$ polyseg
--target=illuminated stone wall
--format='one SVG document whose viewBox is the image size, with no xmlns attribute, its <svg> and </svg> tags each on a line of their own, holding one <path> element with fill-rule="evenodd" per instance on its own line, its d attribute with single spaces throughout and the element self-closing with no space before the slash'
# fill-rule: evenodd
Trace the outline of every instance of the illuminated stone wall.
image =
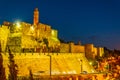
<svg viewBox="0 0 120 80">
<path fill-rule="evenodd" d="M 21 37 L 8 37 L 9 39 L 7 45 L 9 45 L 10 50 L 14 52 L 21 52 Z"/>
<path fill-rule="evenodd" d="M 3 53 L 5 51 L 8 39 L 8 36 L 10 32 L 8 28 L 8 26 L 6 26 L 2 25 L 1 27 L 0 25 L 0 41 Z"/>
<path fill-rule="evenodd" d="M 58 31 L 54 29 L 52 29 L 51 32 L 51 36 L 48 38 L 49 42 L 49 46 L 56 47 L 60 47 L 60 42 L 58 38 Z"/>
<path fill-rule="evenodd" d="M 76 45 L 74 47 L 74 51 L 72 52 L 80 53 L 78 52 L 84 53 L 85 49 L 84 50 L 84 46 Z"/>
<path fill-rule="evenodd" d="M 69 54 L 70 50 L 69 44 L 65 43 L 61 43 L 60 46 L 60 52 L 63 53 L 68 52 Z"/>
<path fill-rule="evenodd" d="M 91 58 L 96 58 L 94 57 L 98 56 L 102 57 L 104 53 L 104 48 L 100 47 L 96 47 L 92 44 L 86 44 L 85 47 L 85 54 L 88 59 Z"/>
<path fill-rule="evenodd" d="M 60 42 L 58 38 L 57 37 L 58 34 L 56 33 L 58 33 L 57 30 L 55 30 L 51 29 L 51 26 L 44 24 L 40 23 L 37 25 L 31 25 L 27 23 L 22 23 L 23 28 L 22 33 L 23 33 L 22 38 L 22 48 L 36 48 L 37 47 L 38 48 L 46 46 L 45 45 L 43 41 L 44 37 L 45 38 L 47 39 L 49 43 L 49 47 L 55 47 L 60 45 Z"/>
<path fill-rule="evenodd" d="M 46 38 L 51 37 L 51 26 L 44 24 L 40 23 L 36 26 L 35 27 L 34 25 L 36 34 L 35 37 L 36 37 L 41 39 L 45 37 Z"/>
<path fill-rule="evenodd" d="M 61 53 L 65 52 L 72 53 L 84 53 L 87 58 L 95 58 L 97 56 L 102 56 L 104 52 L 104 49 L 101 47 L 96 47 L 92 44 L 81 45 L 79 44 L 75 44 L 72 42 L 68 43 L 61 43 L 60 46 L 60 51 Z"/>
<path fill-rule="evenodd" d="M 60 52 L 64 52 L 77 53 L 84 53 L 85 51 L 85 50 L 84 46 L 80 45 L 76 45 L 73 43 L 61 43 L 60 46 Z"/>
<path fill-rule="evenodd" d="M 88 73 L 95 72 L 95 71 L 92 66 L 90 66 L 88 61 L 84 55 L 85 54 L 79 53 L 80 54 L 76 53 L 70 53 L 72 54 L 66 53 L 58 53 L 58 54 L 56 53 L 52 54 L 54 53 L 49 53 L 51 55 L 52 75 L 59 74 L 57 75 L 68 74 L 80 74 L 81 72 L 81 65 L 82 67 L 82 71 L 87 71 Z M 33 74 L 36 75 L 49 75 L 50 67 L 50 58 L 48 55 L 47 57 L 48 53 L 45 53 L 47 55 L 43 55 L 43 53 L 39 54 L 40 53 L 33 53 L 35 54 L 27 53 L 28 54 L 23 53 L 20 55 L 19 53 L 15 53 L 17 54 L 14 54 L 14 58 L 15 62 L 18 66 L 18 75 L 23 75 L 21 76 L 29 75 L 29 69 L 32 69 Z M 3 62 L 7 76 L 9 74 L 8 63 L 9 65 L 8 56 L 9 58 L 8 54 L 4 55 L 3 56 Z M 40 71 L 44 71 L 43 73 L 39 73 Z M 81 62 L 82 59 L 82 64 Z"/>
<path fill-rule="evenodd" d="M 85 53 L 85 49 L 84 46 L 83 46 L 79 44 L 75 44 L 72 42 L 70 43 L 69 43 L 71 51 L 70 49 L 71 54 L 72 53 Z"/>
<path fill-rule="evenodd" d="M 95 55 L 96 49 L 95 49 L 93 44 L 86 44 L 85 47 L 85 55 L 88 59 L 91 58 L 95 58 Z"/>
<path fill-rule="evenodd" d="M 101 58 L 102 57 L 104 53 L 104 48 L 100 47 L 97 48 L 98 54 Z"/>
<path fill-rule="evenodd" d="M 92 44 L 80 45 L 82 44 L 74 44 L 73 42 L 69 43 L 60 43 L 59 39 L 57 38 L 58 36 L 57 37 L 58 33 L 57 30 L 55 30 L 51 29 L 51 27 L 47 25 L 41 24 L 37 25 L 39 26 L 34 26 L 28 23 L 22 22 L 20 23 L 21 27 L 20 29 L 15 28 L 16 27 L 18 26 L 14 24 L 13 25 L 14 28 L 16 29 L 12 31 L 9 31 L 8 27 L 10 26 L 5 26 L 3 25 L 0 29 L 1 33 L 0 31 L 1 36 L 0 36 L 2 48 L 2 51 L 5 51 L 6 47 L 6 44 L 7 46 L 8 44 L 13 52 L 17 52 L 24 51 L 21 49 L 25 48 L 29 49 L 33 49 L 33 51 L 36 51 L 37 48 L 39 48 L 43 49 L 45 45 L 43 41 L 43 38 L 47 38 L 49 43 L 49 47 L 53 48 L 54 50 L 54 52 L 56 52 L 55 50 L 59 50 L 57 51 L 58 53 L 60 49 L 61 54 L 62 53 L 67 53 L 65 52 L 72 53 L 85 53 L 86 57 L 89 58 L 95 58 L 95 56 L 102 56 L 104 52 L 104 49 L 102 48 L 97 47 L 99 48 L 94 47 L 94 45 Z M 37 37 L 36 39 L 36 34 L 40 34 Z M 42 52 L 42 50 L 39 50 L 39 52 Z M 38 28 L 37 31 L 34 29 Z M 9 32 L 10 32 L 11 32 L 10 35 Z M 8 37 L 8 33 L 9 35 Z"/>
<path fill-rule="evenodd" d="M 60 46 L 60 42 L 58 38 L 58 31 L 53 29 L 51 29 L 51 26 L 44 24 L 40 23 L 37 25 L 30 24 L 25 22 L 18 22 L 12 23 L 8 22 L 4 22 L 3 26 L 5 26 L 5 24 L 7 29 L 3 29 L 5 28 L 3 27 L 0 29 L 1 33 L 1 38 L 2 48 L 4 48 L 4 52 L 6 47 L 5 45 L 9 45 L 9 46 L 12 50 L 14 52 L 19 52 L 24 50 L 22 49 L 31 49 L 35 48 L 34 49 L 33 51 L 37 50 L 35 49 L 37 48 L 41 49 L 46 48 L 46 45 L 43 40 L 46 39 L 48 40 L 48 47 L 55 49 L 57 48 L 57 50 Z M 9 35 L 8 37 L 8 32 L 9 30 Z M 8 31 L 6 30 L 8 29 Z"/>
</svg>

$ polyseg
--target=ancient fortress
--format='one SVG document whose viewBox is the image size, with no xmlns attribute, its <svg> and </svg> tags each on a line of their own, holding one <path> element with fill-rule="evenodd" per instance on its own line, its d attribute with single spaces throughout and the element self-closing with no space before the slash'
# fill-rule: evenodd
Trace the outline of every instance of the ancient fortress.
<svg viewBox="0 0 120 80">
<path fill-rule="evenodd" d="M 9 64 L 7 51 L 8 45 L 14 56 L 15 61 L 18 66 L 19 71 L 19 75 L 28 75 L 29 73 L 28 68 L 31 68 L 34 74 L 35 73 L 39 71 L 43 71 L 44 73 L 41 74 L 48 75 L 49 73 L 49 67 L 50 61 L 49 57 L 50 55 L 52 59 L 51 63 L 52 71 L 51 69 L 52 75 L 59 74 L 78 74 L 83 71 L 91 72 L 95 72 L 95 70 L 90 66 L 88 61 L 87 58 L 93 58 L 93 59 L 97 56 L 102 56 L 104 53 L 104 49 L 101 47 L 96 47 L 92 44 L 81 45 L 81 43 L 75 44 L 73 42 L 67 43 L 61 43 L 59 39 L 58 38 L 58 31 L 54 29 L 52 29 L 50 25 L 40 23 L 39 20 L 39 12 L 37 7 L 34 11 L 33 20 L 33 24 L 28 23 L 24 22 L 14 22 L 16 23 L 6 22 L 6 21 L 1 25 L 0 30 L 0 38 L 2 49 L 3 57 L 4 61 L 4 65 L 6 69 L 6 74 L 9 74 L 7 64 Z M 82 66 L 82 68 L 79 67 Z"/>
</svg>

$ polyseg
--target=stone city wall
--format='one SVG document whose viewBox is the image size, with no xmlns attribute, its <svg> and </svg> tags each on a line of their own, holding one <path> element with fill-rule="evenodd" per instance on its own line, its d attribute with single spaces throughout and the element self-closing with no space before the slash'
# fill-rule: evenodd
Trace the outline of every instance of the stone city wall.
<svg viewBox="0 0 120 80">
<path fill-rule="evenodd" d="M 104 53 L 104 48 L 100 47 L 98 49 L 97 47 L 98 54 L 101 58 Z"/>
<path fill-rule="evenodd" d="M 10 32 L 7 26 L 2 25 L 1 27 L 0 25 L 0 43 L 2 47 L 2 51 L 5 51 L 8 38 L 9 32 Z"/>
<path fill-rule="evenodd" d="M 85 51 L 84 46 L 78 45 L 73 45 L 72 49 L 73 47 L 73 52 L 76 53 L 81 53 L 79 52 L 84 53 Z"/>
<path fill-rule="evenodd" d="M 60 51 L 61 53 L 70 52 L 70 49 L 69 44 L 65 43 L 61 43 L 60 46 Z"/>
<path fill-rule="evenodd" d="M 57 75 L 70 74 L 79 74 L 81 71 L 81 65 L 82 67 L 82 71 L 87 71 L 88 73 L 91 72 L 95 72 L 95 70 L 91 67 L 93 66 L 90 66 L 88 61 L 83 53 L 70 53 L 72 54 L 66 53 L 49 53 L 49 54 L 50 56 L 47 56 L 48 54 L 47 52 L 45 55 L 42 53 L 20 53 L 22 54 L 17 53 L 15 54 L 14 55 L 14 60 L 15 62 L 18 66 L 18 76 L 25 76 L 29 75 L 29 69 L 31 69 L 34 75 L 49 75 L 50 71 L 50 58 L 51 55 L 51 68 L 52 75 L 59 74 Z M 9 55 L 7 54 L 3 54 L 3 64 L 5 68 L 6 75 L 10 74 L 9 73 L 8 65 L 9 63 L 9 58 L 8 60 Z M 80 62 L 81 60 L 82 62 L 82 63 Z"/>
<path fill-rule="evenodd" d="M 81 45 L 77 45 L 72 42 L 70 43 L 61 43 L 60 46 L 60 52 L 64 52 L 75 53 L 85 53 L 86 57 L 89 58 L 95 58 L 95 56 L 102 56 L 104 53 L 104 49 L 101 47 L 96 47 L 92 44 Z"/>
<path fill-rule="evenodd" d="M 75 43 L 61 43 L 60 46 L 60 52 L 64 52 L 77 53 L 84 53 L 85 51 L 84 46 L 78 45 L 73 44 Z"/>
</svg>

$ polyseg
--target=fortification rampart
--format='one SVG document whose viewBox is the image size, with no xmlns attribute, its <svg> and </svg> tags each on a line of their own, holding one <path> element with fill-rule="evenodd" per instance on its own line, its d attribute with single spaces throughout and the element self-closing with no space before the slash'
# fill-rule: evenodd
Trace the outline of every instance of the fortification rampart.
<svg viewBox="0 0 120 80">
<path fill-rule="evenodd" d="M 64 53 L 62 52 L 66 53 L 64 52 L 73 53 L 85 53 L 85 55 L 89 60 L 89 58 L 93 58 L 93 59 L 97 56 L 102 56 L 104 53 L 104 49 L 101 47 L 96 47 L 92 44 L 81 45 L 79 44 L 75 44 L 72 42 L 70 43 L 61 43 L 60 46 L 60 52 Z"/>
<path fill-rule="evenodd" d="M 49 53 L 49 54 L 50 56 L 49 55 L 48 57 L 48 53 L 25 53 L 27 54 L 23 53 L 19 54 L 20 53 L 16 53 L 15 55 L 14 53 L 14 58 L 15 62 L 18 66 L 18 75 L 21 76 L 25 76 L 29 75 L 29 69 L 32 69 L 33 74 L 36 75 L 49 75 L 50 71 L 50 58 L 51 55 L 51 69 L 52 75 L 69 74 L 78 74 L 82 72 L 80 71 L 87 71 L 88 73 L 95 72 L 95 70 L 91 67 L 93 66 L 90 66 L 86 58 L 83 53 L 56 53 L 52 54 L 54 53 Z M 9 73 L 8 65 L 9 63 L 9 58 L 8 60 L 9 55 L 7 54 L 3 54 L 3 64 L 5 68 L 6 74 L 7 76 Z M 43 73 L 40 73 L 41 72 Z"/>
</svg>

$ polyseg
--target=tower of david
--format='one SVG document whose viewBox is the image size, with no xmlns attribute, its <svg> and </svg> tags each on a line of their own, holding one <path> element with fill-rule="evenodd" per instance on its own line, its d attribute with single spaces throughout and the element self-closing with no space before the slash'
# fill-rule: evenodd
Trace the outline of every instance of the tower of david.
<svg viewBox="0 0 120 80">
<path fill-rule="evenodd" d="M 2 48 L 3 62 L 5 68 L 6 74 L 7 76 L 9 73 L 8 66 L 9 62 L 8 57 L 9 57 L 8 52 L 8 46 L 14 56 L 15 63 L 18 65 L 18 75 L 21 76 L 25 76 L 29 75 L 29 69 L 31 69 L 33 73 L 33 74 L 37 74 L 38 72 L 42 71 L 41 75 L 49 75 L 50 71 L 52 75 L 56 75 L 73 74 L 79 74 L 83 71 L 85 71 L 89 73 L 93 73 L 96 72 L 92 66 L 89 63 L 87 59 L 89 58 L 93 58 L 93 59 L 97 56 L 102 56 L 104 52 L 103 48 L 101 47 L 96 47 L 92 44 L 88 44 L 82 45 L 79 41 L 77 45 L 73 42 L 65 43 L 60 42 L 59 38 L 58 37 L 58 31 L 54 29 L 52 29 L 52 26 L 45 24 L 41 23 L 39 19 L 40 17 L 38 8 L 35 8 L 34 12 L 33 13 L 33 23 L 30 23 L 17 21 L 13 23 L 12 22 L 4 21 L 0 28 L 0 43 Z M 51 71 L 50 68 L 50 66 L 51 67 Z"/>
</svg>

